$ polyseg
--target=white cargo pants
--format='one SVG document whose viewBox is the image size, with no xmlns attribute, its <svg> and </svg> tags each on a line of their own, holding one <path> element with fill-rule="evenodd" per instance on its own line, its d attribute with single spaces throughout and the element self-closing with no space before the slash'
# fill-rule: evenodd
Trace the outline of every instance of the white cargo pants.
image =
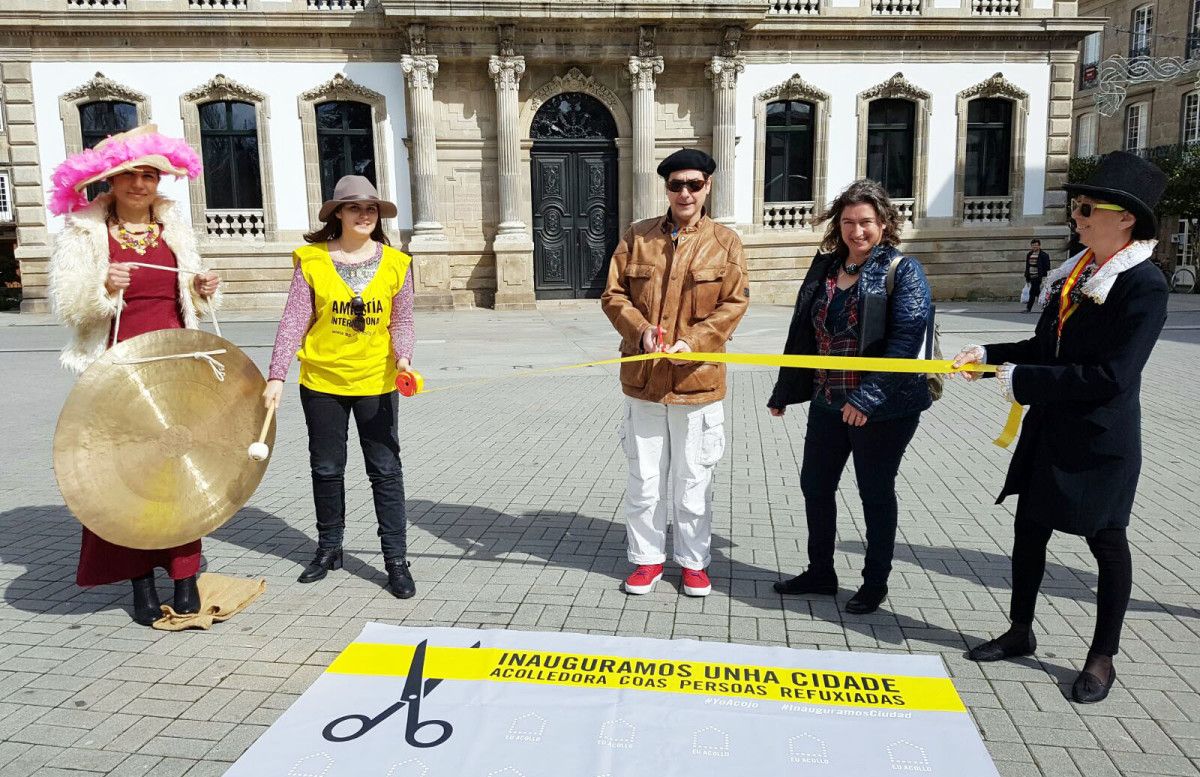
<svg viewBox="0 0 1200 777">
<path fill-rule="evenodd" d="M 669 405 L 626 397 L 625 417 L 620 433 L 623 450 L 628 461 L 629 475 L 625 500 L 629 562 L 639 565 L 664 563 L 669 507 L 675 524 L 673 535 L 674 560 L 682 567 L 699 570 L 707 568 L 710 562 L 712 507 L 711 481 L 714 470 L 725 449 L 723 403 L 719 401 L 701 405 Z M 668 502 L 668 492 L 674 497 Z"/>
</svg>

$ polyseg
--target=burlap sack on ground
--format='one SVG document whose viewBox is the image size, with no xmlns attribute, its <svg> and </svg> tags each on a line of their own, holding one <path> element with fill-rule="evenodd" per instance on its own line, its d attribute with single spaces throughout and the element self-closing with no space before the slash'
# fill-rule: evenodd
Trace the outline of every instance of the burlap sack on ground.
<svg viewBox="0 0 1200 777">
<path fill-rule="evenodd" d="M 163 605 L 164 617 L 153 623 L 153 628 L 170 631 L 178 631 L 190 628 L 209 629 L 214 622 L 225 621 L 244 609 L 264 591 L 266 584 L 264 579 L 248 579 L 210 573 L 202 573 L 197 582 L 201 600 L 201 607 L 198 613 L 181 615 L 175 612 L 170 605 Z"/>
</svg>

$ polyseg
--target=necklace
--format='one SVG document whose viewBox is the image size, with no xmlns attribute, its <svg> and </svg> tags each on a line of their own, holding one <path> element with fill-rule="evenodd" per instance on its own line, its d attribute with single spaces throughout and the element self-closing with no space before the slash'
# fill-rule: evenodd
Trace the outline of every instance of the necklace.
<svg viewBox="0 0 1200 777">
<path fill-rule="evenodd" d="M 118 222 L 116 239 L 121 248 L 133 251 L 140 256 L 144 256 L 149 249 L 157 247 L 159 243 L 157 225 L 151 225 L 146 231 L 134 232 L 127 229 L 124 222 Z"/>
<path fill-rule="evenodd" d="M 847 263 L 843 262 L 842 268 L 845 273 L 850 276 L 855 276 L 860 270 L 863 264 L 859 263 Z"/>
</svg>

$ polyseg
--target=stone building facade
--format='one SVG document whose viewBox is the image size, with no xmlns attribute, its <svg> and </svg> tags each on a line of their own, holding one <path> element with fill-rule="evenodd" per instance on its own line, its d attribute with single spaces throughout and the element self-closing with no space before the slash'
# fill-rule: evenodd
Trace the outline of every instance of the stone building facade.
<svg viewBox="0 0 1200 777">
<path fill-rule="evenodd" d="M 6 122 L 0 140 L 0 172 L 10 176 L 25 310 L 45 311 L 46 263 L 59 222 L 44 210 L 49 173 L 65 154 L 92 143 L 105 127 L 151 120 L 204 150 L 207 172 L 195 182 L 163 182 L 163 192 L 186 205 L 208 264 L 223 274 L 231 308 L 279 308 L 286 292 L 291 250 L 302 241 L 334 173 L 364 169 L 401 211 L 388 227 L 394 241 L 414 256 L 419 306 L 432 309 L 480 306 L 521 310 L 543 300 L 593 296 L 619 234 L 632 220 L 655 216 L 666 208 L 656 162 L 681 146 L 700 147 L 718 159 L 710 215 L 742 232 L 756 301 L 790 303 L 823 233 L 813 223 L 830 198 L 857 176 L 889 176 L 906 219 L 905 248 L 922 259 L 941 298 L 1011 296 L 1025 245 L 1035 236 L 1050 244 L 1064 241 L 1064 196 L 1079 41 L 1099 25 L 1078 17 L 1074 0 L 641 0 L 631 3 L 380 0 L 8 0 L 0 11 L 0 55 Z"/>
<path fill-rule="evenodd" d="M 1085 0 L 1079 4 L 1081 15 L 1104 19 L 1104 30 L 1089 34 L 1081 44 L 1073 114 L 1074 138 L 1073 155 L 1085 157 L 1123 149 L 1153 156 L 1171 152 L 1175 147 L 1200 145 L 1200 0 Z M 1162 220 L 1160 257 L 1168 263 L 1198 264 L 1190 249 L 1198 224 L 1178 219 Z M 1101 69 L 1108 60 L 1118 97 L 1107 96 L 1101 85 Z M 1110 58 L 1116 56 L 1125 60 L 1114 68 Z"/>
</svg>

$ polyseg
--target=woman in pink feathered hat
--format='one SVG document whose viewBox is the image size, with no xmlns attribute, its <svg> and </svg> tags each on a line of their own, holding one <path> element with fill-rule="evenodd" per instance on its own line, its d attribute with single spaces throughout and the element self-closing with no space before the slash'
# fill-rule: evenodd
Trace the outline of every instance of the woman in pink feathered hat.
<svg viewBox="0 0 1200 777">
<path fill-rule="evenodd" d="M 203 272 L 191 229 L 172 202 L 157 195 L 161 175 L 196 177 L 202 168 L 198 155 L 183 141 L 162 136 L 152 124 L 107 138 L 94 147 L 69 157 L 53 172 L 49 211 L 66 217 L 63 229 L 56 235 L 49 271 L 49 294 L 59 318 L 71 331 L 71 340 L 60 355 L 63 366 L 80 374 L 112 344 L 114 318 L 120 309 L 119 341 L 164 328 L 197 328 L 199 316 L 220 304 L 219 279 L 213 272 Z M 196 581 L 201 559 L 200 541 L 165 550 L 139 550 L 113 545 L 84 528 L 76 583 L 89 586 L 132 580 L 134 620 L 148 626 L 163 615 L 154 581 L 154 568 L 163 566 L 175 582 L 173 607 L 177 613 L 195 613 L 200 604 Z M 89 203 L 84 192 L 87 186 L 105 180 L 111 189 Z M 158 265 L 183 271 L 178 273 L 135 267 L 130 262 Z"/>
</svg>

